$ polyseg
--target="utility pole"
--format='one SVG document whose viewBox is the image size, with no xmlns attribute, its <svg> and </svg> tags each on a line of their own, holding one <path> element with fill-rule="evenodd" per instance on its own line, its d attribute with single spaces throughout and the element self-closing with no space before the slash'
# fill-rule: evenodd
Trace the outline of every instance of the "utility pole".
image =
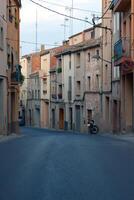
<svg viewBox="0 0 134 200">
<path fill-rule="evenodd" d="M 72 16 L 72 20 L 71 29 L 71 33 L 73 36 L 73 12 L 74 4 L 74 0 L 72 0 L 72 14 L 71 12 Z"/>
<path fill-rule="evenodd" d="M 70 21 L 69 30 L 69 34 L 71 37 L 72 33 L 71 27 L 72 25 L 72 21 L 71 17 L 72 13 L 72 9 L 70 7 L 66 7 L 65 10 L 65 11 L 69 11 Z"/>
<path fill-rule="evenodd" d="M 65 23 L 68 21 L 68 18 L 65 18 L 64 20 L 64 24 L 61 24 L 62 27 L 63 25 L 64 31 L 64 42 L 66 39 L 66 28 L 69 26 Z"/>
<path fill-rule="evenodd" d="M 85 22 L 85 25 L 84 27 L 86 30 L 87 26 L 87 22 Z M 85 20 L 86 21 L 88 21 L 88 17 L 86 15 Z"/>
<path fill-rule="evenodd" d="M 35 26 L 36 30 L 36 36 L 35 40 L 36 38 L 36 44 L 35 49 L 36 53 L 38 49 L 37 45 L 38 41 L 38 18 L 37 7 L 36 10 L 36 28 Z"/>
</svg>

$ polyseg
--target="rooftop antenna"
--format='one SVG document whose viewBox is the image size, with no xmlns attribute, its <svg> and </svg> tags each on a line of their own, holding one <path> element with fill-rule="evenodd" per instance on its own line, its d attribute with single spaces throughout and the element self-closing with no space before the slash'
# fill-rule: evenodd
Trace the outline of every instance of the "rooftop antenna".
<svg viewBox="0 0 134 200">
<path fill-rule="evenodd" d="M 35 52 L 39 51 L 38 50 L 38 45 L 37 47 L 38 41 L 38 17 L 37 6 L 36 8 L 36 40 L 35 44 L 36 42 Z"/>
<path fill-rule="evenodd" d="M 71 7 L 67 7 L 66 6 L 65 11 L 69 11 L 69 15 L 70 17 L 69 22 L 70 20 L 69 31 L 69 36 L 73 35 L 72 34 L 71 25 L 72 27 L 72 21 L 71 17 L 72 13 L 72 8 Z"/>
<path fill-rule="evenodd" d="M 74 0 L 72 0 L 72 18 L 71 31 L 72 36 L 73 34 L 73 12 L 74 4 Z"/>
<path fill-rule="evenodd" d="M 85 20 L 86 21 L 88 21 L 88 17 L 86 15 Z M 85 30 L 87 27 L 87 22 L 85 22 Z"/>
<path fill-rule="evenodd" d="M 64 42 L 66 39 L 66 28 L 69 26 L 65 23 L 70 19 L 66 18 L 64 20 L 64 24 L 62 24 L 60 25 L 64 27 Z"/>
</svg>

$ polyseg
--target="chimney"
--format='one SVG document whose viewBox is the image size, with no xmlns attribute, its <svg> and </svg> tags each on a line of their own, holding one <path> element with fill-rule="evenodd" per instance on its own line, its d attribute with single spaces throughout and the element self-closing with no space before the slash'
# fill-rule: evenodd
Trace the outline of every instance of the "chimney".
<svg viewBox="0 0 134 200">
<path fill-rule="evenodd" d="M 45 50 L 45 45 L 42 44 L 41 47 L 41 52 Z"/>
</svg>

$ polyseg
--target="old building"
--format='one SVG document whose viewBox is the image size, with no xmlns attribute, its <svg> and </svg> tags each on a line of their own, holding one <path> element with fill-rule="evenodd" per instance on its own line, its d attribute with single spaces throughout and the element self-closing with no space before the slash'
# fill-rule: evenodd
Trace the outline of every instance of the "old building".
<svg viewBox="0 0 134 200">
<path fill-rule="evenodd" d="M 126 131 L 132 131 L 134 128 L 134 50 L 133 52 L 134 44 L 134 15 L 133 17 L 134 9 L 134 1 L 132 0 L 122 1 L 124 0 L 115 0 L 117 1 L 112 1 L 112 3 L 111 7 L 113 12 L 114 22 L 114 39 L 113 43 L 114 49 L 114 65 L 116 68 L 120 67 L 120 98 L 121 102 L 120 109 L 120 125 L 121 131 L 125 132 Z"/>
<path fill-rule="evenodd" d="M 112 72 L 113 74 L 112 67 L 112 17 L 111 10 L 109 9 L 111 3 L 107 0 L 102 0 L 102 25 L 100 28 L 102 27 L 102 60 L 101 58 L 102 64 L 102 87 L 101 91 L 102 95 L 102 122 L 103 130 L 106 131 L 112 131 L 112 90 Z"/>
<path fill-rule="evenodd" d="M 100 99 L 101 72 L 100 68 L 101 66 L 101 62 L 93 58 L 96 54 L 102 55 L 100 50 L 101 46 L 101 28 L 95 29 L 91 28 L 86 30 L 71 37 L 69 41 L 70 46 L 66 48 L 60 53 L 56 55 L 57 59 L 56 78 L 56 94 L 55 107 L 53 104 L 53 115 L 56 122 L 57 128 L 61 129 L 72 130 L 83 132 L 87 132 L 87 122 L 90 118 L 95 119 L 97 123 L 101 124 L 100 119 L 101 121 L 101 111 L 100 106 L 101 104 Z"/>
<path fill-rule="evenodd" d="M 19 37 L 20 31 L 19 27 L 20 21 L 19 11 L 21 6 L 21 1 L 19 0 L 11 0 L 7 1 L 0 1 L 0 93 L 2 94 L 0 97 L 0 122 L 1 120 L 0 128 L 0 132 L 3 134 L 18 133 L 19 131 L 18 122 L 19 100 L 18 101 L 19 95 L 19 84 L 21 80 L 21 68 L 19 64 Z"/>
<path fill-rule="evenodd" d="M 40 93 L 41 87 L 40 89 L 41 75 L 41 71 L 40 73 L 41 65 L 40 52 L 36 52 L 28 55 L 26 55 L 21 58 L 22 74 L 24 75 L 25 79 L 20 89 L 20 107 L 23 108 L 25 117 L 25 124 L 28 126 L 40 127 L 40 106 L 41 98 Z"/>
<path fill-rule="evenodd" d="M 58 98 L 62 99 L 61 93 L 56 94 L 57 88 L 57 83 L 61 80 L 58 80 L 56 69 L 57 59 L 55 56 L 55 54 L 59 52 L 63 49 L 65 45 L 63 46 L 61 46 L 47 50 L 43 51 L 41 55 L 41 69 L 43 79 L 42 77 L 41 81 L 41 113 L 41 127 L 47 127 L 56 128 L 57 122 L 56 124 L 55 110 L 56 102 L 57 98 L 60 99 Z"/>
<path fill-rule="evenodd" d="M 8 69 L 7 66 L 7 46 L 6 40 L 7 30 L 7 22 L 6 18 L 7 8 L 7 2 L 5 1 L 0 0 L 0 134 L 6 134 L 7 132 L 7 126 L 8 122 L 7 111 L 8 113 L 7 106 L 8 88 L 7 70 Z"/>
<path fill-rule="evenodd" d="M 20 71 L 21 71 L 19 63 L 19 54 L 20 48 L 19 44 L 20 38 L 20 25 L 19 27 L 20 21 L 20 13 L 21 1 L 19 0 L 10 0 L 8 1 L 7 12 L 7 54 L 8 74 L 8 81 L 9 87 L 8 92 L 8 126 L 9 132 L 18 132 L 19 127 L 18 126 L 18 121 L 19 101 L 19 85 L 21 77 Z"/>
</svg>

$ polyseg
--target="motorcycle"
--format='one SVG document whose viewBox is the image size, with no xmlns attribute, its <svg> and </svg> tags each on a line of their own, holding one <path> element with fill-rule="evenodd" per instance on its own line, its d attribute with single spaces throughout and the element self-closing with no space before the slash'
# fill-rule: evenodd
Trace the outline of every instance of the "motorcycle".
<svg viewBox="0 0 134 200">
<path fill-rule="evenodd" d="M 99 127 L 95 124 L 94 120 L 91 120 L 88 124 L 88 132 L 90 132 L 90 134 L 97 134 L 99 131 Z"/>
</svg>

